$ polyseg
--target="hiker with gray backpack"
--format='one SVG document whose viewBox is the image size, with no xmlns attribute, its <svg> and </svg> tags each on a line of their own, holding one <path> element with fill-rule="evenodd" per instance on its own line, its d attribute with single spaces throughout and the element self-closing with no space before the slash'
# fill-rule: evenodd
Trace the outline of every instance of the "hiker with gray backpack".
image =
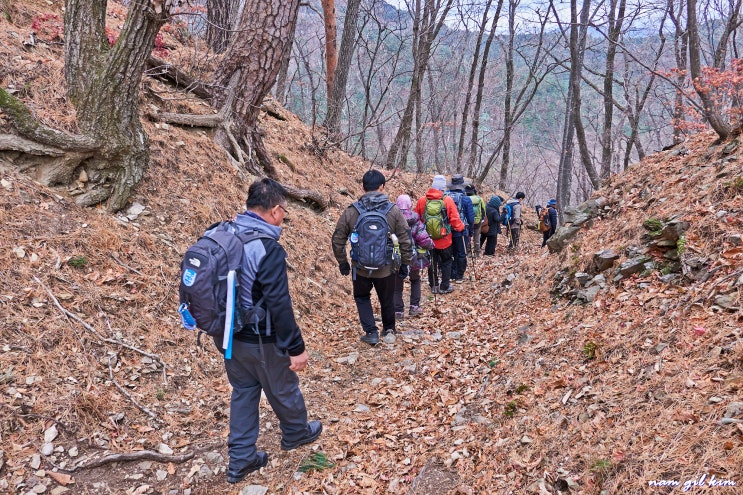
<svg viewBox="0 0 743 495">
<path fill-rule="evenodd" d="M 396 277 L 403 279 L 408 276 L 412 255 L 412 246 L 407 221 L 398 207 L 390 202 L 387 195 L 383 192 L 386 180 L 379 170 L 368 170 L 362 178 L 363 196 L 345 210 L 339 219 L 332 237 L 332 248 L 342 276 L 352 275 L 353 294 L 364 334 L 360 340 L 375 347 L 379 342 L 379 332 L 375 322 L 371 299 L 371 289 L 375 290 L 381 306 L 382 326 L 382 338 L 387 343 L 395 342 L 395 313 L 393 301 Z M 351 264 L 349 264 L 345 246 L 350 242 Z"/>
<path fill-rule="evenodd" d="M 263 391 L 278 419 L 282 436 L 280 444 L 282 450 L 292 450 L 316 440 L 322 432 L 322 424 L 316 420 L 307 422 L 307 411 L 297 375 L 308 364 L 308 356 L 300 329 L 295 321 L 287 275 L 286 252 L 278 242 L 286 212 L 286 191 L 278 182 L 265 178 L 253 183 L 249 188 L 245 211 L 232 222 L 221 222 L 210 227 L 200 239 L 186 251 L 181 267 L 180 300 L 179 312 L 185 327 L 191 331 L 197 328 L 213 338 L 224 358 L 225 368 L 231 389 L 228 447 L 229 460 L 226 476 L 227 483 L 236 483 L 268 464 L 268 453 L 256 449 L 259 432 L 260 399 Z"/>
</svg>

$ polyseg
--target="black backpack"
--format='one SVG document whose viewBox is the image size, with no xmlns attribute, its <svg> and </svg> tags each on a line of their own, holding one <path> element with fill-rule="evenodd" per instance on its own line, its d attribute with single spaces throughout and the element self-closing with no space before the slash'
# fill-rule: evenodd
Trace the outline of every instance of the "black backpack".
<svg viewBox="0 0 743 495">
<path fill-rule="evenodd" d="M 350 234 L 351 250 L 351 257 L 355 263 L 355 269 L 367 272 L 369 276 L 376 270 L 393 262 L 393 246 L 390 236 L 390 229 L 387 220 L 387 214 L 394 205 L 390 202 L 375 210 L 368 210 L 358 201 L 352 204 L 360 214 Z"/>
<path fill-rule="evenodd" d="M 197 328 L 218 340 L 224 336 L 226 308 L 228 295 L 228 273 L 233 271 L 237 288 L 244 245 L 256 239 L 271 238 L 268 234 L 255 231 L 237 234 L 231 222 L 221 222 L 211 225 L 197 242 L 187 249 L 181 264 L 181 275 L 179 289 L 180 311 L 185 327 L 190 330 Z M 241 313 L 236 309 L 234 327 L 238 331 L 242 326 Z M 190 313 L 191 321 L 183 312 Z"/>
</svg>

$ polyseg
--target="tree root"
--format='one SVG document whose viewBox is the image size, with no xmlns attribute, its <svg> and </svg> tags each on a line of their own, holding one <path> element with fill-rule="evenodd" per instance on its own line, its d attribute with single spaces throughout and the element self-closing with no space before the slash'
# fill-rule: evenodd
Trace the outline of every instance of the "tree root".
<svg viewBox="0 0 743 495">
<path fill-rule="evenodd" d="M 117 345 L 133 351 L 157 361 L 162 366 L 163 372 L 163 383 L 167 385 L 167 375 L 166 371 L 167 367 L 165 362 L 156 354 L 149 353 L 138 348 L 118 340 L 108 339 L 104 337 L 93 327 L 86 322 L 81 318 L 73 313 L 65 309 L 59 302 L 50 289 L 45 286 L 35 275 L 34 278 L 35 281 L 44 288 L 59 310 L 64 314 L 78 322 L 85 328 L 96 336 L 100 341 L 108 344 Z"/>
<path fill-rule="evenodd" d="M 134 452 L 108 455 L 108 456 L 85 463 L 81 463 L 65 471 L 74 472 L 83 469 L 89 469 L 99 467 L 106 464 L 117 462 L 127 462 L 149 460 L 165 463 L 173 462 L 174 463 L 181 463 L 190 460 L 195 456 L 194 452 L 181 455 L 168 455 L 148 450 Z"/>
<path fill-rule="evenodd" d="M 111 362 L 114 356 L 109 356 L 108 362 L 109 376 L 111 381 L 118 390 L 123 395 L 131 401 L 136 407 L 149 416 L 154 419 L 157 419 L 157 415 L 153 412 L 144 406 L 138 403 L 116 380 L 114 376 L 112 367 Z M 118 354 L 116 356 L 118 359 Z"/>
<path fill-rule="evenodd" d="M 319 192 L 305 189 L 300 189 L 284 184 L 281 185 L 287 190 L 287 195 L 293 199 L 304 203 L 308 203 L 312 207 L 318 211 L 323 211 L 328 207 L 328 202 Z"/>
</svg>

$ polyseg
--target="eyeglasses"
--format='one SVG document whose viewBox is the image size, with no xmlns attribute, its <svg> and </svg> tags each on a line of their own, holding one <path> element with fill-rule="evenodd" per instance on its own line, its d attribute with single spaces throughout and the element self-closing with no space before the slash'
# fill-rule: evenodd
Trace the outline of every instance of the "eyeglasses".
<svg viewBox="0 0 743 495">
<path fill-rule="evenodd" d="M 283 210 L 285 214 L 288 214 L 288 210 L 283 206 L 279 204 L 280 205 L 276 205 Z"/>
</svg>

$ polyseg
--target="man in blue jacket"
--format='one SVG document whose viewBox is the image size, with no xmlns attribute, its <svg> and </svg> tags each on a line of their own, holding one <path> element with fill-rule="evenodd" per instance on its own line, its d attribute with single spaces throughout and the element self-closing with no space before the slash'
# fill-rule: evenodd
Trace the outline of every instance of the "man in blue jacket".
<svg viewBox="0 0 743 495">
<path fill-rule="evenodd" d="M 453 199 L 459 212 L 460 218 L 466 227 L 462 232 L 452 231 L 452 241 L 454 256 L 454 261 L 452 273 L 452 280 L 458 283 L 464 282 L 464 275 L 467 268 L 467 255 L 470 245 L 470 238 L 473 234 L 474 222 L 474 211 L 472 201 L 465 191 L 465 181 L 462 174 L 456 174 L 452 176 L 447 195 Z"/>
<path fill-rule="evenodd" d="M 301 332 L 295 320 L 291 297 L 289 293 L 285 250 L 278 242 L 282 230 L 281 225 L 287 212 L 286 191 L 278 182 L 265 178 L 253 183 L 249 188 L 245 213 L 237 215 L 234 225 L 238 233 L 257 231 L 268 236 L 245 243 L 241 266 L 238 297 L 242 314 L 250 313 L 263 315 L 256 328 L 247 325 L 234 334 L 232 358 L 224 361 L 227 375 L 233 389 L 230 404 L 229 463 L 226 475 L 228 483 L 236 483 L 268 463 L 268 453 L 255 449 L 259 431 L 259 406 L 262 390 L 279 420 L 282 433 L 281 450 L 291 450 L 316 440 L 323 430 L 319 420 L 307 421 L 307 412 L 297 373 L 306 367 L 308 358 Z"/>
</svg>

